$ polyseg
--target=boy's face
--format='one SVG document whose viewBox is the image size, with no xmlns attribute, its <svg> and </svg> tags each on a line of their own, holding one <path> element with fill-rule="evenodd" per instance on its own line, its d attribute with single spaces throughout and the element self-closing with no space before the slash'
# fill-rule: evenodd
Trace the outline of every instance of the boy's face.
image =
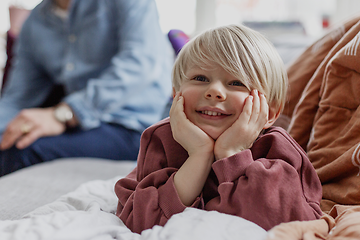
<svg viewBox="0 0 360 240">
<path fill-rule="evenodd" d="M 241 112 L 242 112 L 245 99 L 249 96 L 250 92 L 242 83 L 241 79 L 238 79 L 231 75 L 218 65 L 214 65 L 205 70 L 195 66 L 187 70 L 186 75 L 189 80 L 185 80 L 180 87 L 180 91 L 185 100 L 184 109 L 185 113 L 188 119 L 197 126 L 214 139 L 216 139 L 237 120 Z"/>
</svg>

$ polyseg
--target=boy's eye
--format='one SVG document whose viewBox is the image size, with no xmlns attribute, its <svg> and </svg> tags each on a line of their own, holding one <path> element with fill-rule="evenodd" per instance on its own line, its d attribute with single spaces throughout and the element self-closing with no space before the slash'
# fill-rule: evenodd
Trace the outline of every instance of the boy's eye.
<svg viewBox="0 0 360 240">
<path fill-rule="evenodd" d="M 201 75 L 197 76 L 196 76 L 192 79 L 194 80 L 204 82 L 208 81 L 206 77 Z"/>
<path fill-rule="evenodd" d="M 230 84 L 230 85 L 235 86 L 244 86 L 244 85 L 241 81 L 235 80 L 236 81 L 232 81 Z"/>
</svg>

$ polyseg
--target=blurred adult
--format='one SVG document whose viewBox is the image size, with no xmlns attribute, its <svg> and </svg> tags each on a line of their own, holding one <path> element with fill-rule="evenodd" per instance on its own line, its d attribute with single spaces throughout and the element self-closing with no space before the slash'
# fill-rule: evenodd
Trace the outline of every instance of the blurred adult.
<svg viewBox="0 0 360 240">
<path fill-rule="evenodd" d="M 170 75 L 173 59 L 171 48 L 159 26 L 157 9 L 154 0 L 43 0 L 32 12 L 24 24 L 16 44 L 16 50 L 13 65 L 0 102 L 0 176 L 37 163 L 67 157 L 91 157 L 122 160 L 135 160 L 138 152 L 140 135 L 144 129 L 160 119 L 171 91 Z M 56 85 L 63 86 L 64 96 L 56 106 L 39 108 Z"/>
</svg>

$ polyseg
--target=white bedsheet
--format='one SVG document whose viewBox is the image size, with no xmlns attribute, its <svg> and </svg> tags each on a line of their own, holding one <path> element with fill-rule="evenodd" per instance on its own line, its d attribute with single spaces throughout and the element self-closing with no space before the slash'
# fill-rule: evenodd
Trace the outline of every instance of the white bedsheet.
<svg viewBox="0 0 360 240">
<path fill-rule="evenodd" d="M 30 213 L 18 220 L 10 220 L 0 221 L 0 239 L 3 240 L 61 240 L 67 239 L 80 240 L 105 240 L 109 239 L 128 240 L 146 240 L 179 239 L 183 240 L 200 239 L 214 240 L 229 239 L 234 239 L 259 240 L 264 239 L 267 232 L 255 224 L 239 217 L 232 216 L 212 211 L 211 212 L 190 208 L 179 214 L 172 216 L 164 227 L 156 226 L 151 229 L 143 231 L 141 234 L 132 233 L 114 213 L 117 205 L 117 198 L 113 190 L 115 183 L 121 176 L 108 180 L 104 180 L 92 181 L 84 184 L 74 191 L 67 194 L 61 197 L 52 203 L 41 207 Z"/>
</svg>

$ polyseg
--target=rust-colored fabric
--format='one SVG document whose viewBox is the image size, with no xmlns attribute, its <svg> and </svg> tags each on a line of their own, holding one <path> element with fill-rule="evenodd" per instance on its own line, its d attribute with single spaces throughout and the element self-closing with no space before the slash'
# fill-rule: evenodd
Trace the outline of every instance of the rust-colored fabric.
<svg viewBox="0 0 360 240">
<path fill-rule="evenodd" d="M 323 189 L 323 196 L 321 207 L 324 214 L 322 219 L 313 221 L 299 221 L 281 224 L 269 231 L 268 239 L 287 240 L 297 239 L 310 240 L 351 240 L 360 239 L 360 46 L 360 18 L 355 18 L 326 36 L 310 47 L 289 69 L 289 79 L 290 89 L 288 93 L 288 101 L 283 115 L 290 118 L 290 124 L 287 129 L 291 136 L 304 148 L 322 183 Z M 314 46 L 318 46 L 318 56 L 313 52 Z"/>
<path fill-rule="evenodd" d="M 323 185 L 323 199 L 327 199 L 340 204 L 360 204 L 360 183 L 359 170 L 360 164 L 358 154 L 358 145 L 360 142 L 360 50 L 358 47 L 360 39 L 358 34 L 360 30 L 360 21 L 344 36 L 343 40 L 339 42 L 338 46 L 345 45 L 331 59 L 327 65 L 320 90 L 320 96 L 319 107 L 314 119 L 312 130 L 307 149 L 307 153 L 321 180 Z M 327 209 L 323 208 L 323 212 L 329 210 L 333 206 L 327 206 Z"/>
<path fill-rule="evenodd" d="M 291 104 L 288 101 L 288 106 L 296 104 L 288 130 L 289 132 L 295 139 L 305 150 L 309 140 L 314 121 L 315 116 L 317 112 L 320 99 L 320 90 L 324 77 L 325 71 L 329 62 L 339 50 L 355 37 L 360 28 L 360 24 L 358 21 L 353 27 L 348 30 L 344 36 L 333 46 L 324 59 L 318 66 L 313 76 L 309 80 L 306 75 L 304 78 L 299 77 L 296 81 L 289 77 L 289 89 L 295 89 L 303 81 L 307 82 L 306 88 L 299 90 L 302 92 L 299 100 L 295 98 L 290 100 L 295 102 Z M 294 90 L 291 90 L 290 96 L 293 95 Z M 337 30 L 333 30 L 337 32 L 344 32 Z M 327 38 L 331 38 L 331 33 Z M 307 57 L 311 58 L 314 56 L 309 56 Z"/>
<path fill-rule="evenodd" d="M 289 66 L 287 70 L 289 81 L 289 86 L 287 96 L 287 102 L 285 106 L 282 114 L 290 118 L 292 117 L 295 106 L 298 102 L 302 94 L 305 87 L 308 83 L 311 78 L 329 52 L 334 46 L 344 35 L 350 28 L 360 20 L 360 17 L 352 19 L 351 20 L 333 30 L 317 41 L 308 48 Z"/>
<path fill-rule="evenodd" d="M 336 204 L 348 204 L 353 205 L 360 204 L 360 179 L 359 175 L 360 167 L 360 107 L 360 56 L 359 39 L 360 23 L 359 18 L 347 23 L 342 29 L 349 29 L 330 50 L 322 62 L 321 62 L 301 94 L 299 101 L 295 107 L 288 130 L 290 134 L 306 151 L 323 185 L 323 199 L 321 205 L 323 211 L 327 212 Z M 291 89 L 295 88 L 294 83 L 301 81 L 299 76 L 296 81 L 290 78 Z M 308 77 L 305 72 L 303 81 Z M 290 97 L 293 102 L 296 97 Z"/>
</svg>

